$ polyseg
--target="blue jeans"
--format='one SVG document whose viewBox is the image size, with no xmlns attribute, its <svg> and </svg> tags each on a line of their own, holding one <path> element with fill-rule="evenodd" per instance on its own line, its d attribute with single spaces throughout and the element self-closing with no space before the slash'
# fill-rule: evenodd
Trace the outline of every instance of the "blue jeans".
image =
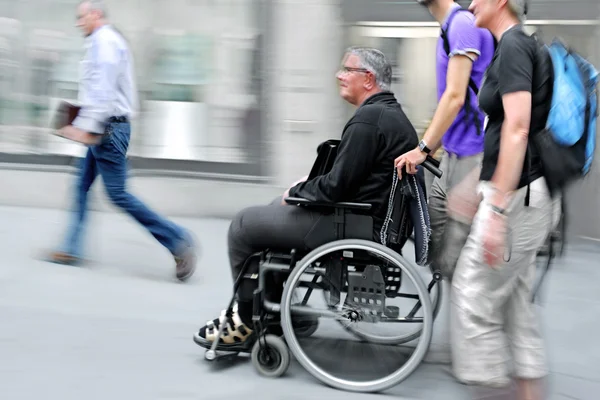
<svg viewBox="0 0 600 400">
<path fill-rule="evenodd" d="M 126 190 L 127 166 L 126 154 L 129 146 L 131 128 L 128 122 L 122 123 L 109 123 L 104 137 L 100 144 L 89 147 L 86 157 L 82 161 L 80 172 L 76 189 L 73 215 L 61 251 L 76 257 L 82 257 L 82 245 L 87 211 L 88 193 L 98 174 L 102 176 L 106 191 L 110 200 L 117 206 L 126 212 L 147 229 L 154 237 L 158 241 L 174 255 L 182 251 L 185 246 L 190 244 L 190 238 L 182 228 L 158 215 Z"/>
</svg>

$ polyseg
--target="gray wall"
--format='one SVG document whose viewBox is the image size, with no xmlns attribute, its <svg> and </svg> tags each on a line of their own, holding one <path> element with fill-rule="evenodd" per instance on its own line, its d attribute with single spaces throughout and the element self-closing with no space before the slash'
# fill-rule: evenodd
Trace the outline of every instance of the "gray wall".
<svg viewBox="0 0 600 400">
<path fill-rule="evenodd" d="M 432 19 L 426 9 L 413 0 L 400 1 L 394 0 L 341 0 L 344 20 L 349 22 L 366 21 L 427 21 Z M 530 0 L 529 19 L 542 20 L 566 20 L 589 19 L 597 18 L 599 13 L 597 0 Z M 465 0 L 456 1 L 466 8 L 470 5 L 471 1 Z"/>
</svg>

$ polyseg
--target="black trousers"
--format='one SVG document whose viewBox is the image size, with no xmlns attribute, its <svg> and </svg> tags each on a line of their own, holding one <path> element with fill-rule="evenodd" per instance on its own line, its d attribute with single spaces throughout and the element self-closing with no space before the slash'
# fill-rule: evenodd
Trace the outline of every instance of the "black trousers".
<svg viewBox="0 0 600 400">
<path fill-rule="evenodd" d="M 306 251 L 311 249 L 306 240 L 310 232 L 314 229 L 321 218 L 326 218 L 323 214 L 316 211 L 307 210 L 306 208 L 288 205 L 281 205 L 282 198 L 278 197 L 271 204 L 263 206 L 255 206 L 244 209 L 235 216 L 230 226 L 228 234 L 228 250 L 233 280 L 236 280 L 245 262 L 252 254 L 268 249 L 287 251 L 293 248 Z M 237 293 L 238 309 L 243 320 L 248 318 L 251 313 L 252 295 L 258 284 L 258 281 L 243 280 Z M 271 279 L 265 283 L 269 286 L 270 296 L 277 296 L 278 291 L 281 296 L 282 282 Z M 253 260 L 248 267 L 247 273 L 258 272 L 258 260 Z M 335 240 L 332 230 L 332 235 L 329 241 Z"/>
</svg>

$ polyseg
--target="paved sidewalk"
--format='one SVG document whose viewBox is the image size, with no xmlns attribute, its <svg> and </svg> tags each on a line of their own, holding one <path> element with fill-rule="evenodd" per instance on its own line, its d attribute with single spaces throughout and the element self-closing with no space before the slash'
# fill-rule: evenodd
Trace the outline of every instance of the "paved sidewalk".
<svg viewBox="0 0 600 400">
<path fill-rule="evenodd" d="M 0 391 L 3 400 L 32 399 L 88 400 L 97 399 L 259 399 L 263 400 L 346 399 L 469 399 L 466 388 L 454 382 L 440 365 L 424 364 L 405 382 L 381 395 L 350 394 L 324 387 L 294 362 L 287 376 L 276 380 L 268 380 L 258 376 L 246 358 L 222 370 L 216 370 L 203 359 L 203 351 L 192 342 L 192 333 L 225 306 L 230 294 L 230 279 L 227 263 L 225 241 L 228 221 L 215 219 L 177 220 L 194 231 L 203 247 L 203 254 L 196 276 L 187 285 L 174 282 L 172 261 L 168 253 L 138 225 L 126 216 L 112 213 L 92 213 L 88 238 L 90 263 L 84 268 L 64 267 L 38 261 L 33 257 L 59 241 L 67 216 L 64 212 L 38 209 L 0 207 L 0 322 Z M 542 312 L 552 368 L 552 399 L 597 399 L 600 392 L 600 347 L 597 340 L 600 329 L 600 245 L 587 242 L 573 245 L 568 251 L 567 259 L 557 264 L 545 282 Z M 436 322 L 434 344 L 444 340 L 444 314 Z"/>
</svg>

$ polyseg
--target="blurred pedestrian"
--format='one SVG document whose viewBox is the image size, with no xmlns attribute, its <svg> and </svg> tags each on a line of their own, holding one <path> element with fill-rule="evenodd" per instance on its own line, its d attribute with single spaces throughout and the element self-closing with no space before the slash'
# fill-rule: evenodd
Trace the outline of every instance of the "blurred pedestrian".
<svg viewBox="0 0 600 400">
<path fill-rule="evenodd" d="M 124 38 L 107 22 L 104 4 L 97 0 L 90 0 L 80 3 L 77 10 L 77 27 L 81 29 L 86 38 L 86 53 L 81 65 L 81 73 L 79 89 L 79 101 L 81 108 L 73 123 L 61 129 L 61 134 L 67 137 L 87 137 L 86 143 L 90 143 L 86 156 L 82 161 L 75 193 L 73 220 L 69 227 L 62 249 L 49 255 L 49 261 L 72 265 L 81 261 L 83 234 L 87 211 L 88 193 L 97 176 L 101 175 L 109 198 L 117 206 L 126 212 L 146 228 L 174 257 L 177 279 L 184 281 L 191 277 L 196 267 L 196 256 L 194 242 L 189 232 L 156 214 L 126 189 L 127 166 L 126 155 L 129 146 L 131 130 L 130 120 L 137 105 L 136 85 L 134 80 L 132 55 Z"/>
<path fill-rule="evenodd" d="M 434 155 L 441 146 L 444 151 L 440 165 L 443 175 L 433 181 L 428 201 L 431 227 L 431 235 L 429 259 L 433 271 L 441 271 L 446 278 L 451 279 L 454 268 L 470 229 L 470 221 L 460 223 L 448 218 L 448 197 L 453 188 L 467 177 L 474 177 L 477 183 L 483 152 L 484 114 L 478 107 L 477 94 L 485 72 L 494 55 L 494 38 L 488 30 L 476 27 L 473 14 L 452 0 L 415 0 L 426 8 L 441 26 L 442 33 L 438 40 L 436 51 L 436 74 L 438 90 L 438 106 L 431 122 L 417 148 L 396 158 L 395 164 L 400 174 L 404 165 L 408 173 L 416 173 L 416 167 L 424 162 L 428 154 Z M 439 351 L 432 350 L 428 356 L 430 361 L 450 363 L 450 342 L 448 338 Z"/>
<path fill-rule="evenodd" d="M 452 283 L 451 317 L 454 373 L 459 380 L 474 387 L 479 396 L 506 393 L 505 398 L 516 398 L 506 390 L 516 380 L 519 399 L 543 399 L 542 380 L 547 374 L 545 350 L 531 297 L 536 268 L 536 256 L 552 229 L 552 212 L 559 198 L 551 198 L 544 178 L 540 159 L 533 146 L 529 146 L 529 136 L 544 129 L 548 113 L 547 103 L 552 90 L 552 80 L 543 68 L 538 69 L 539 43 L 524 31 L 523 23 L 527 10 L 527 0 L 474 0 L 470 7 L 478 27 L 489 29 L 498 41 L 498 46 L 479 94 L 479 103 L 489 120 L 486 128 L 483 161 L 478 190 L 482 197 L 473 220 L 472 228 L 457 264 Z"/>
</svg>

